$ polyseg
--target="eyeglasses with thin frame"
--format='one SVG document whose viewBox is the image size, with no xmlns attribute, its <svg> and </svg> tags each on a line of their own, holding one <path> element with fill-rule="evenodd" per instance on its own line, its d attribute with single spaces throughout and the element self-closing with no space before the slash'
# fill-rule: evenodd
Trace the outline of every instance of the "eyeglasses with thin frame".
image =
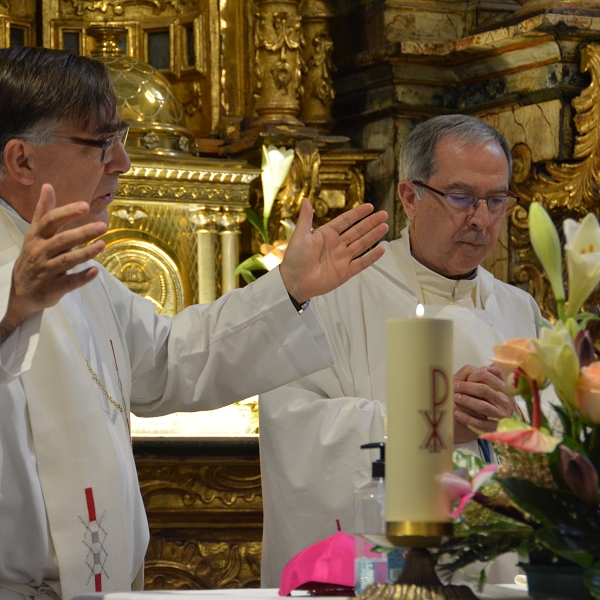
<svg viewBox="0 0 600 600">
<path fill-rule="evenodd" d="M 410 182 L 424 188 L 444 198 L 447 205 L 458 212 L 465 213 L 474 213 L 482 200 L 487 206 L 489 214 L 493 217 L 508 216 L 513 212 L 520 200 L 518 195 L 510 191 L 503 195 L 479 197 L 474 195 L 464 194 L 453 192 L 443 192 L 417 180 Z"/>
<path fill-rule="evenodd" d="M 76 144 L 87 146 L 100 148 L 102 151 L 100 158 L 101 164 L 106 164 L 110 162 L 114 156 L 114 152 L 120 142 L 123 146 L 125 145 L 129 129 L 129 126 L 126 125 L 117 133 L 102 140 L 97 140 L 74 136 L 70 136 L 52 135 L 52 137 L 68 140 Z"/>
</svg>

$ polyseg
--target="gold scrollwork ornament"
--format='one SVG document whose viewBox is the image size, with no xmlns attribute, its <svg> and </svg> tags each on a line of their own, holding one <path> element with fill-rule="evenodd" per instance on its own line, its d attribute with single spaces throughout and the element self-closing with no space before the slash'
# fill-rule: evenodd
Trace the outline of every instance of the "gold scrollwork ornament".
<svg viewBox="0 0 600 600">
<path fill-rule="evenodd" d="M 580 219 L 589 212 L 600 213 L 598 202 L 600 195 L 600 44 L 589 44 L 581 51 L 581 71 L 590 73 L 591 83 L 571 102 L 575 110 L 574 122 L 577 132 L 572 161 L 549 161 L 542 166 L 532 165 L 530 149 L 524 144 L 519 144 L 513 150 L 514 163 L 513 189 L 522 197 L 522 205 L 512 214 L 510 222 L 510 280 L 528 289 L 536 299 L 544 315 L 549 318 L 556 314 L 555 307 L 549 284 L 530 245 L 526 208 L 534 201 L 540 202 L 548 211 L 555 222 L 560 223 L 566 218 Z M 597 292 L 590 299 L 588 308 L 598 304 Z M 597 347 L 600 332 L 595 335 Z"/>
<path fill-rule="evenodd" d="M 514 187 L 528 205 L 537 194 L 545 208 L 562 217 L 567 215 L 579 218 L 591 211 L 598 212 L 598 199 L 600 192 L 600 45 L 590 44 L 581 51 L 581 70 L 590 74 L 592 82 L 571 102 L 576 112 L 574 122 L 578 133 L 575 144 L 572 161 L 562 162 L 549 161 L 545 165 L 545 169 L 534 168 L 530 170 L 529 175 L 520 182 L 515 182 Z M 521 147 L 519 154 L 524 152 Z"/>
<path fill-rule="evenodd" d="M 178 12 L 187 4 L 197 5 L 197 0 L 70 0 L 78 16 L 82 16 L 85 10 L 92 12 L 97 11 L 104 13 L 111 7 L 116 15 L 122 15 L 126 6 L 144 4 L 152 5 L 158 11 L 163 12 L 169 4 Z"/>
</svg>

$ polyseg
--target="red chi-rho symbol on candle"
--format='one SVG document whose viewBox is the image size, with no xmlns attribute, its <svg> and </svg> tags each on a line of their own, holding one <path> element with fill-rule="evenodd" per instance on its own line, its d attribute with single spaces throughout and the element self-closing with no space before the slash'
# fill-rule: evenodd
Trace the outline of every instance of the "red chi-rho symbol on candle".
<svg viewBox="0 0 600 600">
<path fill-rule="evenodd" d="M 445 445 L 439 433 L 439 428 L 446 411 L 441 409 L 448 398 L 449 388 L 447 374 L 442 370 L 438 368 L 431 368 L 431 395 L 430 410 L 424 411 L 419 411 L 428 423 L 428 431 L 421 448 L 437 453 L 444 449 Z"/>
</svg>

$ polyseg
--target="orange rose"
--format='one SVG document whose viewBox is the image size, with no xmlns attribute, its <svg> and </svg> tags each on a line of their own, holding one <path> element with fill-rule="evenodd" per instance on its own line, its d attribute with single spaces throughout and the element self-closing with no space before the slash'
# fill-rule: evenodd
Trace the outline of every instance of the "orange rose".
<svg viewBox="0 0 600 600">
<path fill-rule="evenodd" d="M 490 358 L 496 367 L 500 369 L 507 383 L 509 390 L 513 393 L 517 393 L 518 377 L 513 376 L 518 368 L 526 373 L 528 377 L 536 381 L 539 389 L 544 385 L 546 378 L 537 355 L 537 349 L 530 338 L 511 338 L 501 345 L 494 347 L 495 356 Z"/>
<path fill-rule="evenodd" d="M 600 424 L 600 362 L 596 361 L 586 367 L 582 367 L 578 386 L 575 392 L 575 400 L 577 408 L 585 419 L 594 424 Z"/>
</svg>

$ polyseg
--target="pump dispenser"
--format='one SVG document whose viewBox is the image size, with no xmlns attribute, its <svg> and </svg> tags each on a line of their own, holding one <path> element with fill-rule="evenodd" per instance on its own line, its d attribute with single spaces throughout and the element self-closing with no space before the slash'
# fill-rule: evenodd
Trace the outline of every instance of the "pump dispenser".
<svg viewBox="0 0 600 600">
<path fill-rule="evenodd" d="M 369 585 L 375 583 L 387 583 L 387 554 L 370 551 L 376 546 L 373 539 L 384 539 L 386 522 L 385 507 L 385 444 L 381 442 L 362 445 L 362 449 L 380 448 L 380 458 L 372 463 L 372 480 L 355 491 L 355 525 L 354 529 L 356 553 L 355 564 L 355 592 L 357 596 Z"/>
</svg>

